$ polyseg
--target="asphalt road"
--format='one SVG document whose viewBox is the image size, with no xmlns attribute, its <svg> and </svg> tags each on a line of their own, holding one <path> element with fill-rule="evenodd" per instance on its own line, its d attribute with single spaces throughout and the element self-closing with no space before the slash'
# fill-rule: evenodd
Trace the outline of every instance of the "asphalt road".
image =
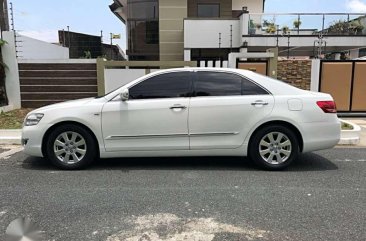
<svg viewBox="0 0 366 241">
<path fill-rule="evenodd" d="M 121 240 L 152 241 L 159 240 L 331 240 L 366 240 L 366 149 L 349 148 L 317 152 L 303 155 L 291 168 L 282 172 L 269 172 L 257 170 L 248 160 L 228 157 L 212 158 L 149 158 L 100 160 L 89 169 L 82 171 L 59 171 L 48 164 L 46 160 L 28 157 L 19 152 L 6 159 L 0 159 L 0 240 L 4 240 L 5 229 L 12 220 L 21 217 L 30 217 L 42 232 L 46 240 L 106 240 L 110 241 Z"/>
</svg>

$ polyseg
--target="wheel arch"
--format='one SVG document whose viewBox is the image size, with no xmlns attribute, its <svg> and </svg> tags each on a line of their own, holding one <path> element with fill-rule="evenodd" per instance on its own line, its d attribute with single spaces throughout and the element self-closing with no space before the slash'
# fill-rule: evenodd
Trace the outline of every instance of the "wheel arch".
<svg viewBox="0 0 366 241">
<path fill-rule="evenodd" d="M 97 138 L 93 131 L 87 126 L 79 122 L 75 121 L 62 121 L 55 124 L 48 128 L 44 135 L 42 139 L 42 152 L 43 156 L 46 156 L 46 149 L 45 151 L 46 146 L 46 142 L 49 136 L 52 132 L 54 130 L 58 127 L 63 125 L 70 124 L 78 126 L 85 129 L 92 137 L 96 144 L 97 148 L 97 154 L 99 158 L 100 156 L 99 143 Z"/>
<path fill-rule="evenodd" d="M 300 152 L 302 152 L 304 147 L 304 144 L 303 137 L 301 133 L 297 127 L 289 122 L 280 120 L 273 120 L 264 123 L 257 127 L 252 133 L 249 140 L 248 147 L 250 147 L 252 140 L 256 133 L 261 129 L 266 126 L 276 125 L 280 125 L 290 129 L 293 131 L 296 136 L 299 143 Z"/>
</svg>

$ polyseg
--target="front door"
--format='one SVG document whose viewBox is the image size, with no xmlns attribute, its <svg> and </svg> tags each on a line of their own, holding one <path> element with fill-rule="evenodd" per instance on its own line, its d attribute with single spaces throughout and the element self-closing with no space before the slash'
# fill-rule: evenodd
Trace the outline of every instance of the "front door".
<svg viewBox="0 0 366 241">
<path fill-rule="evenodd" d="M 189 149 L 188 124 L 188 110 L 190 98 L 189 99 L 192 83 L 192 73 L 188 71 L 182 72 L 170 72 L 154 76 L 137 84 L 129 89 L 130 99 L 126 101 L 121 101 L 118 96 L 113 100 L 105 104 L 102 114 L 102 124 L 103 136 L 105 143 L 106 151 L 122 151 L 126 150 L 137 151 L 176 150 L 182 150 Z"/>
<path fill-rule="evenodd" d="M 194 92 L 190 102 L 189 119 L 190 149 L 229 149 L 236 148 L 242 145 L 248 133 L 253 126 L 263 118 L 271 113 L 274 105 L 274 100 L 273 96 L 259 86 L 237 74 L 221 72 L 202 71 L 198 71 L 194 83 Z"/>
</svg>

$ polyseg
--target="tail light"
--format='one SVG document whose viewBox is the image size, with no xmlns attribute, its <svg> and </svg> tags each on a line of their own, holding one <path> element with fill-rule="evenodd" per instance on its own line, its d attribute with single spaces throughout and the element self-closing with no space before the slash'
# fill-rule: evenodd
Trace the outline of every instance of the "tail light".
<svg viewBox="0 0 366 241">
<path fill-rule="evenodd" d="M 336 106 L 335 102 L 333 101 L 318 101 L 316 102 L 319 107 L 326 113 L 337 113 Z"/>
</svg>

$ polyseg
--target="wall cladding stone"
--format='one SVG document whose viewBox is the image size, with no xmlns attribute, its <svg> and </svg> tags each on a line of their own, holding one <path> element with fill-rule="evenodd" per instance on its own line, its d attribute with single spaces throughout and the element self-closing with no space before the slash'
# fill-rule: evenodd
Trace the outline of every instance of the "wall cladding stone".
<svg viewBox="0 0 366 241">
<path fill-rule="evenodd" d="M 278 79 L 283 81 L 296 87 L 307 90 L 310 90 L 311 74 L 311 60 L 279 60 L 278 63 Z"/>
</svg>

